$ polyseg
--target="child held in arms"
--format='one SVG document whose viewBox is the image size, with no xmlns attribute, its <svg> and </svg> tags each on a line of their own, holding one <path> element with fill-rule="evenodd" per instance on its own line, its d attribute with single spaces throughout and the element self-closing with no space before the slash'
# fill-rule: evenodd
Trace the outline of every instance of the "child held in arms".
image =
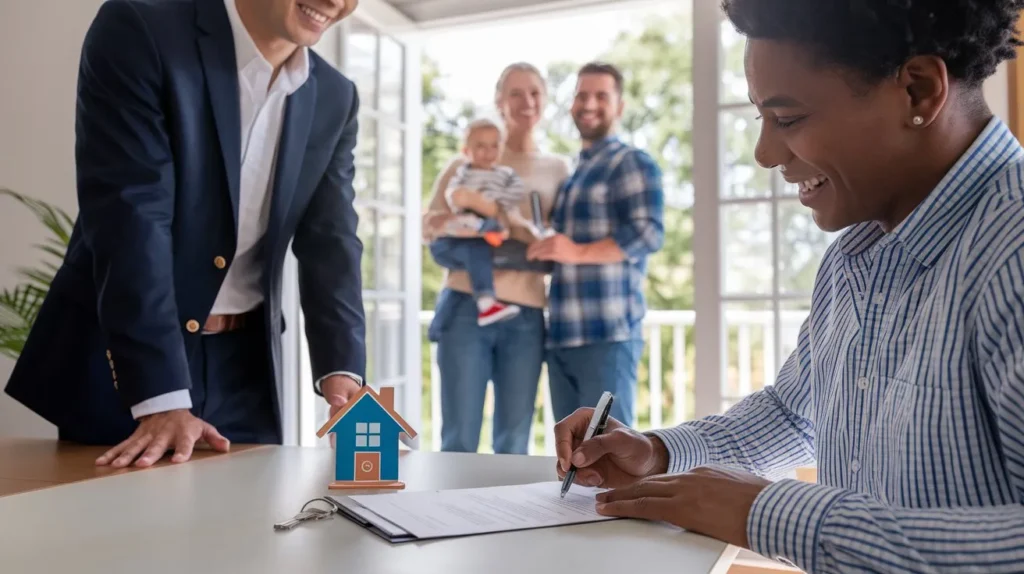
<svg viewBox="0 0 1024 574">
<path fill-rule="evenodd" d="M 439 265 L 454 270 L 466 270 L 469 274 L 474 296 L 478 306 L 478 324 L 485 326 L 514 316 L 520 312 L 518 306 L 503 303 L 495 299 L 493 283 L 493 248 L 500 246 L 508 236 L 509 222 L 530 223 L 520 214 L 518 206 L 526 194 L 526 188 L 520 177 L 511 168 L 497 164 L 503 143 L 501 129 L 498 124 L 486 119 L 477 119 L 470 123 L 465 134 L 463 153 L 468 161 L 459 167 L 446 188 L 445 197 L 455 215 L 446 224 L 444 236 L 434 239 L 430 244 L 431 255 Z"/>
</svg>

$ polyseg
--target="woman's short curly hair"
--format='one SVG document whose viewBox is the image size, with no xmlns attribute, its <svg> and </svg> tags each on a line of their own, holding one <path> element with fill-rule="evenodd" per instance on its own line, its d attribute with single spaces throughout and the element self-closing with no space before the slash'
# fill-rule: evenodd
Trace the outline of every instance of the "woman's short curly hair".
<svg viewBox="0 0 1024 574">
<path fill-rule="evenodd" d="M 920 55 L 933 55 L 944 59 L 950 77 L 975 88 L 993 74 L 1001 61 L 1014 58 L 1020 42 L 1016 36 L 1016 23 L 1024 4 L 1024 0 L 723 0 L 722 7 L 739 33 L 752 38 L 789 41 L 808 46 L 818 61 L 838 65 L 860 73 L 866 80 L 877 81 L 892 75 L 910 58 Z"/>
</svg>

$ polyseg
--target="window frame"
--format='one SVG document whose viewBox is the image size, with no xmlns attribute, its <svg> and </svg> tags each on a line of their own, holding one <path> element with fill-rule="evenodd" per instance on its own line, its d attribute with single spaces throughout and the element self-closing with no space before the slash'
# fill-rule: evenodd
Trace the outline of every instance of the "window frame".
<svg viewBox="0 0 1024 574">
<path fill-rule="evenodd" d="M 366 313 L 367 381 L 372 387 L 393 386 L 396 390 L 396 406 L 415 429 L 421 422 L 421 401 L 419 304 L 421 287 L 420 269 L 420 159 L 419 98 L 421 87 L 419 46 L 415 38 L 393 33 L 402 23 L 380 24 L 370 10 L 364 15 L 353 15 L 330 30 L 314 49 L 326 60 L 345 74 L 347 69 L 346 44 L 353 23 L 375 33 L 376 48 L 374 101 L 360 103 L 360 118 L 373 118 L 375 134 L 375 180 L 372 194 L 357 195 L 354 204 L 373 224 L 361 219 L 360 226 L 372 228 L 373 273 L 379 272 L 387 238 L 381 236 L 377 223 L 381 215 L 398 217 L 401 236 L 396 245 L 399 251 L 397 284 L 381 290 L 365 276 L 363 295 Z M 329 446 L 330 442 L 316 437 L 316 430 L 326 421 L 327 405 L 323 398 L 315 395 L 297 283 L 298 269 L 294 255 L 289 250 L 284 271 L 283 306 L 288 328 L 283 337 L 283 380 L 281 386 L 284 433 L 284 445 Z M 388 36 L 402 51 L 401 68 L 395 76 L 401 78 L 399 109 L 394 113 L 382 113 L 375 108 L 381 86 L 381 39 Z M 381 133 L 402 137 L 401 195 L 382 199 L 378 194 L 383 163 L 389 152 L 382 143 Z M 395 333 L 400 355 L 386 359 L 400 366 L 401 375 L 383 379 L 373 378 L 384 361 L 368 346 L 386 333 Z M 383 328 L 378 319 L 379 305 L 396 303 L 400 317 L 394 331 Z"/>
</svg>

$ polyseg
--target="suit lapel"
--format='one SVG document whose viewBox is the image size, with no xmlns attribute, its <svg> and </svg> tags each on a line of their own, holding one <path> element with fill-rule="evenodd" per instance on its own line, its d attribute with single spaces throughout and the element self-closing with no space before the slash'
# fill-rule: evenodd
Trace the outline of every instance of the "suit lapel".
<svg viewBox="0 0 1024 574">
<path fill-rule="evenodd" d="M 293 202 L 295 191 L 302 169 L 316 104 L 316 80 L 311 72 L 306 82 L 288 98 L 283 119 L 282 131 L 277 155 L 273 187 L 271 197 L 271 208 L 268 227 L 268 246 L 275 246 L 278 233 L 286 220 Z"/>
<path fill-rule="evenodd" d="M 234 230 L 237 236 L 240 185 L 241 139 L 239 92 L 237 65 L 231 28 L 222 2 L 210 1 L 200 1 L 195 3 L 197 11 L 197 23 L 200 29 L 198 42 L 201 59 L 227 177 L 228 190 L 231 202 Z"/>
</svg>

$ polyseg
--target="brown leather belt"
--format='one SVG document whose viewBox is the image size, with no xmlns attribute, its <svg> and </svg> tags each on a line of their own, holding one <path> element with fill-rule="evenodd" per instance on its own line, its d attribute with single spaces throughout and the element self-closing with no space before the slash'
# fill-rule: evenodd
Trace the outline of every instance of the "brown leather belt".
<svg viewBox="0 0 1024 574">
<path fill-rule="evenodd" d="M 203 328 L 203 334 L 213 334 L 229 332 L 244 328 L 248 325 L 253 324 L 258 317 L 259 310 L 254 310 L 242 314 L 220 315 L 209 315 Z"/>
</svg>

